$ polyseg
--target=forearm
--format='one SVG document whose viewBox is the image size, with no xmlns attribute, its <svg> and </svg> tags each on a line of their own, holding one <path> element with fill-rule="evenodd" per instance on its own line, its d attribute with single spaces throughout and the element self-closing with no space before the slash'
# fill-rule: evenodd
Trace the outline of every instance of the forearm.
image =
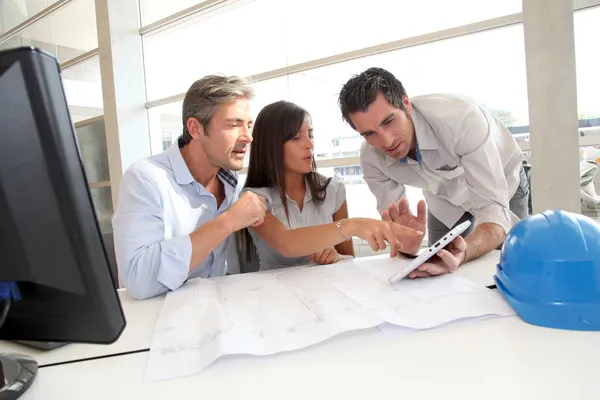
<svg viewBox="0 0 600 400">
<path fill-rule="evenodd" d="M 505 237 L 505 231 L 501 226 L 490 222 L 485 222 L 477 225 L 471 234 L 468 235 L 465 239 L 467 244 L 464 262 L 470 261 L 478 258 L 497 248 L 503 241 Z"/>
<path fill-rule="evenodd" d="M 234 223 L 229 215 L 225 213 L 199 227 L 189 235 L 191 240 L 192 248 L 192 253 L 189 266 L 189 272 L 193 270 L 219 246 L 230 235 L 237 230 Z"/>
<path fill-rule="evenodd" d="M 273 243 L 269 243 L 269 240 L 265 240 L 285 257 L 299 257 L 309 255 L 329 247 L 333 247 L 345 240 L 340 230 L 334 222 L 329 224 L 299 228 L 291 230 L 285 230 L 272 239 Z M 344 236 L 348 238 L 352 236 L 348 225 L 352 222 L 347 220 L 342 223 L 342 231 Z"/>
<path fill-rule="evenodd" d="M 170 290 L 177 290 L 189 275 L 188 264 L 191 252 L 191 246 L 187 234 L 151 244 L 142 244 L 134 239 L 141 237 L 142 233 L 125 235 L 120 230 L 116 230 L 122 234 L 116 235 L 115 248 L 121 276 L 124 284 L 131 296 L 136 299 L 144 299 L 152 297 Z"/>
<path fill-rule="evenodd" d="M 230 222 L 225 214 L 203 225 L 189 235 L 180 235 L 167 240 L 150 244 L 144 244 L 153 241 L 153 237 L 143 238 L 149 232 L 142 229 L 131 231 L 124 231 L 121 227 L 123 221 L 118 221 L 115 238 L 115 243 L 117 258 L 122 269 L 121 273 L 126 287 L 133 297 L 137 299 L 143 299 L 152 297 L 170 290 L 175 290 L 183 284 L 192 270 L 196 267 L 233 232 Z M 145 242 L 139 242 L 142 237 Z M 152 236 L 156 236 L 152 230 Z"/>
</svg>

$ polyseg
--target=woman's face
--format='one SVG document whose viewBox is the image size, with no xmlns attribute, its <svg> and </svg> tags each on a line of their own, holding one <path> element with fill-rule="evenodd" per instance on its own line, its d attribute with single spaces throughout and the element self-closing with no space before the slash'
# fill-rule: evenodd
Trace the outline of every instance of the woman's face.
<svg viewBox="0 0 600 400">
<path fill-rule="evenodd" d="M 286 172 L 295 172 L 304 174 L 312 172 L 313 152 L 313 131 L 312 122 L 310 116 L 306 115 L 302 125 L 296 135 L 284 143 L 284 168 Z"/>
</svg>

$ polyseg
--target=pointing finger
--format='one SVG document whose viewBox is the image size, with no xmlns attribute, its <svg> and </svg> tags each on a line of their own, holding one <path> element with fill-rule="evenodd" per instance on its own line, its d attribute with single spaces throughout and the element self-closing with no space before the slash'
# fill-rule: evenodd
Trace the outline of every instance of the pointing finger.
<svg viewBox="0 0 600 400">
<path fill-rule="evenodd" d="M 383 231 L 384 237 L 385 235 L 385 239 L 390 245 L 390 257 L 393 257 L 392 258 L 396 257 L 398 253 L 398 249 L 402 247 L 401 244 L 395 236 L 390 227 L 388 227 L 394 223 L 392 223 L 387 226 L 385 226 Z"/>
<path fill-rule="evenodd" d="M 406 236 L 417 237 L 422 236 L 425 234 L 424 233 L 402 225 L 396 224 L 390 224 L 391 228 L 393 232 L 396 236 Z"/>
</svg>

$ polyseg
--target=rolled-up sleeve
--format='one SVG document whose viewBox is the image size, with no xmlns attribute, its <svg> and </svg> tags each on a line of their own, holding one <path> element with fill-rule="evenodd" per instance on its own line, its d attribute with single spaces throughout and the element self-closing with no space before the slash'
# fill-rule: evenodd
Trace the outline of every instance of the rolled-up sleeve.
<svg viewBox="0 0 600 400">
<path fill-rule="evenodd" d="M 391 179 L 387 176 L 370 160 L 368 156 L 363 153 L 361 156 L 361 166 L 363 174 L 363 178 L 366 182 L 370 190 L 376 199 L 377 205 L 377 209 L 380 215 L 389 207 L 391 203 L 399 201 L 405 194 L 405 186 Z"/>
<path fill-rule="evenodd" d="M 510 200 L 509 190 L 496 140 L 499 136 L 498 127 L 495 123 L 490 123 L 480 108 L 473 107 L 465 116 L 456 135 L 458 139 L 455 146 L 455 153 L 461 157 L 466 182 L 469 189 L 469 198 L 471 205 L 471 211 L 474 215 L 476 224 L 487 222 L 500 225 L 507 233 L 518 219 L 510 210 L 509 204 Z"/>
<path fill-rule="evenodd" d="M 257 188 L 247 187 L 241 190 L 240 195 L 240 196 L 245 192 L 251 192 L 263 198 L 265 201 L 268 213 L 269 212 L 273 211 L 272 210 L 273 203 L 270 191 L 270 189 L 265 187 L 261 188 Z"/>
<path fill-rule="evenodd" d="M 189 275 L 189 265 L 192 253 L 191 239 L 187 234 L 165 240 L 164 211 L 156 184 L 144 171 L 129 169 L 122 177 L 119 193 L 117 209 L 113 218 L 116 257 L 122 281 L 132 297 L 139 299 L 149 298 L 171 290 L 175 290 L 183 284 Z"/>
</svg>

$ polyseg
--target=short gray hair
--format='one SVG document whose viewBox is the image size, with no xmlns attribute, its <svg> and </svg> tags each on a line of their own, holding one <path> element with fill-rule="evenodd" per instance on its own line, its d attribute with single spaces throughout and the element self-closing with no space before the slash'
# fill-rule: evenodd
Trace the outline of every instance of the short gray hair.
<svg viewBox="0 0 600 400">
<path fill-rule="evenodd" d="M 189 118 L 196 118 L 202 125 L 206 131 L 211 120 L 220 105 L 230 103 L 239 98 L 245 98 L 249 100 L 254 99 L 254 90 L 251 85 L 251 81 L 245 78 L 236 76 L 208 75 L 198 80 L 191 85 L 187 92 L 183 102 L 182 111 L 183 133 L 183 141 L 185 145 L 190 142 L 192 138 L 187 128 L 187 122 Z"/>
</svg>

